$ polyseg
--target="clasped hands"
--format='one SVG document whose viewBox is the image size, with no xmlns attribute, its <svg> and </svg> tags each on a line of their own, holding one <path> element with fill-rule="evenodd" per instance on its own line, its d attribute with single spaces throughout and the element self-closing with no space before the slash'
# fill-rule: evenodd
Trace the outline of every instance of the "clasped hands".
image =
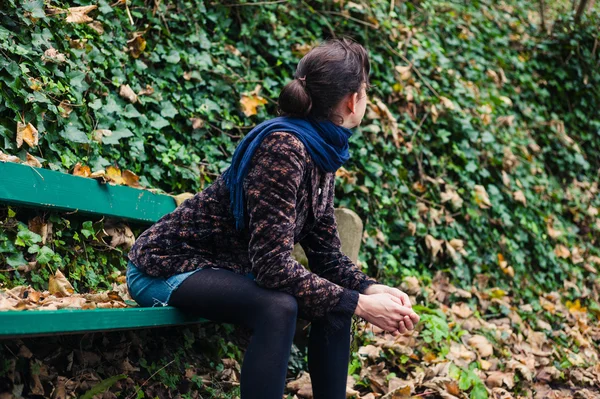
<svg viewBox="0 0 600 399">
<path fill-rule="evenodd" d="M 407 294 L 395 288 L 379 284 L 375 284 L 368 287 L 363 294 L 359 294 L 359 299 L 355 314 L 370 323 L 396 336 L 413 330 L 420 318 L 413 310 L 409 298 Z"/>
</svg>

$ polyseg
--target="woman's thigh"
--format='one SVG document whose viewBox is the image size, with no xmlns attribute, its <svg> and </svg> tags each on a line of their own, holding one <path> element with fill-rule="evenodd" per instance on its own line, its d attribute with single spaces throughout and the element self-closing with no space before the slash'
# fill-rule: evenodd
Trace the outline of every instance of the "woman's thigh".
<svg viewBox="0 0 600 399">
<path fill-rule="evenodd" d="M 245 324 L 251 327 L 257 316 L 290 316 L 295 318 L 297 314 L 297 304 L 294 297 L 285 293 L 260 287 L 253 279 L 235 273 L 225 269 L 217 269 L 207 268 L 186 278 L 172 294 L 170 298 L 169 305 L 184 309 L 197 315 L 216 321 Z"/>
</svg>

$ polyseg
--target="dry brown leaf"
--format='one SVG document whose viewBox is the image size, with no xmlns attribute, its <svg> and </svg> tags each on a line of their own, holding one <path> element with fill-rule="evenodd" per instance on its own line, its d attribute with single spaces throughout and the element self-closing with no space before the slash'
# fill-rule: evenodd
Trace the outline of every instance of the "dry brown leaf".
<svg viewBox="0 0 600 399">
<path fill-rule="evenodd" d="M 446 186 L 445 192 L 441 192 L 441 199 L 442 203 L 450 202 L 453 210 L 457 210 L 461 208 L 463 204 L 463 201 L 459 194 L 452 188 L 450 186 Z"/>
<path fill-rule="evenodd" d="M 146 85 L 146 88 L 138 92 L 138 97 L 141 96 L 147 95 L 148 96 L 154 94 L 154 89 L 152 86 L 148 85 Z"/>
<path fill-rule="evenodd" d="M 124 170 L 122 173 L 122 180 L 124 184 L 130 187 L 142 187 L 139 183 L 139 178 L 136 174 L 129 170 Z"/>
<path fill-rule="evenodd" d="M 427 235 L 425 240 L 427 248 L 430 249 L 433 258 L 435 258 L 439 252 L 443 253 L 443 250 L 442 245 L 444 242 L 444 240 L 438 240 L 433 237 L 434 236 L 428 235 Z"/>
<path fill-rule="evenodd" d="M 473 313 L 473 312 L 466 303 L 463 302 L 459 304 L 453 304 L 450 311 L 461 318 L 466 319 L 470 317 Z"/>
<path fill-rule="evenodd" d="M 38 145 L 39 138 L 38 135 L 38 131 L 30 122 L 26 125 L 18 121 L 17 126 L 17 135 L 16 139 L 17 147 L 20 148 L 24 141 L 29 147 L 33 147 Z"/>
<path fill-rule="evenodd" d="M 87 15 L 91 11 L 97 8 L 97 5 L 90 5 L 86 6 L 76 7 L 71 7 L 67 9 L 67 13 L 66 22 L 71 23 L 85 23 L 93 21 L 93 19 Z"/>
<path fill-rule="evenodd" d="M 74 168 L 72 174 L 76 176 L 85 177 L 90 177 L 91 175 L 91 171 L 89 167 L 85 165 L 81 165 L 81 163 L 77 163 Z"/>
<path fill-rule="evenodd" d="M 129 85 L 121 85 L 119 91 L 119 95 L 131 103 L 136 103 L 138 100 L 138 98 L 134 91 L 133 91 Z"/>
<path fill-rule="evenodd" d="M 525 197 L 524 193 L 520 190 L 513 192 L 513 197 L 515 201 L 522 203 L 523 205 L 527 205 L 526 197 Z"/>
<path fill-rule="evenodd" d="M 68 100 L 64 100 L 60 102 L 59 106 L 60 110 L 60 114 L 63 118 L 67 118 L 69 116 L 73 109 L 69 101 Z"/>
<path fill-rule="evenodd" d="M 475 202 L 477 203 L 480 208 L 485 209 L 492 207 L 492 204 L 489 198 L 488 194 L 484 186 L 479 185 L 475 185 L 474 190 L 475 188 Z"/>
<path fill-rule="evenodd" d="M 41 240 L 42 244 L 46 244 L 48 237 L 52 232 L 52 222 L 47 222 L 43 220 L 41 216 L 36 216 L 28 221 L 28 229 L 33 232 L 41 236 Z"/>
<path fill-rule="evenodd" d="M 49 281 L 48 290 L 51 294 L 57 297 L 71 296 L 74 292 L 74 289 L 70 283 L 63 274 L 60 270 L 57 270 L 54 276 L 50 276 Z"/>
<path fill-rule="evenodd" d="M 205 122 L 203 119 L 199 118 L 191 118 L 189 119 L 192 123 L 192 127 L 194 130 L 197 129 L 204 127 Z"/>
<path fill-rule="evenodd" d="M 99 21 L 93 21 L 87 24 L 87 25 L 99 35 L 102 35 L 104 32 L 104 28 L 101 22 Z"/>
<path fill-rule="evenodd" d="M 122 246 L 123 248 L 128 249 L 132 247 L 135 242 L 135 237 L 130 228 L 126 225 L 122 224 L 117 225 L 104 228 L 104 233 L 111 238 L 110 247 L 115 248 Z"/>
<path fill-rule="evenodd" d="M 555 255 L 560 258 L 566 259 L 570 257 L 571 255 L 570 251 L 569 250 L 566 246 L 559 244 L 557 244 L 554 250 Z"/>
<path fill-rule="evenodd" d="M 367 357 L 371 360 L 373 361 L 377 361 L 380 356 L 381 348 L 377 347 L 373 345 L 367 345 L 359 348 L 358 353 L 360 355 L 366 356 Z"/>
<path fill-rule="evenodd" d="M 451 110 L 455 110 L 456 108 L 454 104 L 451 100 L 446 97 L 441 96 L 439 98 L 442 104 L 446 109 Z"/>
<path fill-rule="evenodd" d="M 23 163 L 30 166 L 40 168 L 42 167 L 42 165 L 37 158 L 28 153 L 26 153 L 26 161 Z"/>
<path fill-rule="evenodd" d="M 487 338 L 481 335 L 474 335 L 467 341 L 468 345 L 476 349 L 481 357 L 487 357 L 493 355 L 493 345 L 489 342 Z"/>
<path fill-rule="evenodd" d="M 107 129 L 97 129 L 92 132 L 92 139 L 97 142 L 101 144 L 103 139 L 103 137 L 108 137 L 112 136 L 112 131 Z"/>
<path fill-rule="evenodd" d="M 484 383 L 490 388 L 501 387 L 504 385 L 510 389 L 512 389 L 514 385 L 514 372 L 491 371 L 488 375 Z"/>
<path fill-rule="evenodd" d="M 549 218 L 546 225 L 548 234 L 551 238 L 555 239 L 562 235 L 562 232 L 556 229 L 554 229 L 553 224 L 553 219 L 551 218 Z"/>
<path fill-rule="evenodd" d="M 395 69 L 398 73 L 401 80 L 409 80 L 412 74 L 411 73 L 412 65 L 408 65 L 404 66 L 403 65 L 399 65 L 395 67 Z"/>
<path fill-rule="evenodd" d="M 109 181 L 109 177 L 108 179 L 105 169 L 101 169 L 92 173 L 89 177 L 94 179 L 98 181 L 103 184 L 107 183 Z"/>
<path fill-rule="evenodd" d="M 65 62 L 66 58 L 64 54 L 60 53 L 59 51 L 54 48 L 50 47 L 49 49 L 45 50 L 45 51 L 41 58 L 42 62 L 46 63 L 47 62 L 51 62 L 59 64 Z"/>
</svg>

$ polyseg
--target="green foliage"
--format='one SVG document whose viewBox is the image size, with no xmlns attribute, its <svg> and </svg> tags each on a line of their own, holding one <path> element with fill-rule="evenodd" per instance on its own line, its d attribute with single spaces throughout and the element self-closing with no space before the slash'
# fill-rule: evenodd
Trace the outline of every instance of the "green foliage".
<svg viewBox="0 0 600 399">
<path fill-rule="evenodd" d="M 585 258 L 597 254 L 600 223 L 592 210 L 600 207 L 598 188 L 600 157 L 599 82 L 598 13 L 592 12 L 577 26 L 570 15 L 556 22 L 550 35 L 540 29 L 530 4 L 512 0 L 499 5 L 476 2 L 459 3 L 436 0 L 401 2 L 373 1 L 362 4 L 321 0 L 232 7 L 229 2 L 207 3 L 200 0 L 182 0 L 148 6 L 141 0 L 127 2 L 131 17 L 122 3 L 97 2 L 98 8 L 89 14 L 96 25 L 67 23 L 65 13 L 50 14 L 48 7 L 66 7 L 64 3 L 32 1 L 23 4 L 7 0 L 0 13 L 0 136 L 4 151 L 25 159 L 27 150 L 41 160 L 46 168 L 68 172 L 78 161 L 96 170 L 112 164 L 135 171 L 143 185 L 172 192 L 201 190 L 224 170 L 239 138 L 257 123 L 275 114 L 275 100 L 301 56 L 302 49 L 334 34 L 352 36 L 367 47 L 372 58 L 373 103 L 361 128 L 351 137 L 352 158 L 338 178 L 337 205 L 354 209 L 367 222 L 361 261 L 366 269 L 383 281 L 394 283 L 406 275 L 426 276 L 436 270 L 450 270 L 458 282 L 471 282 L 476 274 L 488 273 L 496 285 L 520 287 L 529 276 L 540 290 L 549 290 L 567 278 L 586 279 Z M 53 267 L 86 263 L 94 273 L 85 284 L 97 285 L 125 263 L 108 263 L 108 255 L 85 246 L 68 257 L 52 243 L 39 255 Z M 259 84 L 268 103 L 256 116 L 246 117 L 240 108 L 240 97 Z M 18 122 L 35 126 L 41 136 L 37 148 L 16 147 L 15 135 Z M 19 247 L 35 238 L 25 231 L 14 250 L 7 249 L 17 241 L 2 236 L 3 258 L 11 265 L 23 262 Z M 557 243 L 581 254 L 584 262 L 554 255 Z M 441 252 L 434 256 L 425 241 L 428 236 L 444 241 Z M 465 252 L 452 255 L 449 241 L 462 240 Z M 94 240 L 91 222 L 78 229 L 86 240 Z M 489 196 L 490 208 L 474 192 L 481 185 Z M 138 96 L 133 103 L 120 94 L 128 86 Z M 375 97 L 388 107 L 392 122 L 376 104 Z M 445 194 L 456 192 L 461 202 L 444 200 Z M 72 225 L 71 242 L 84 242 Z M 85 273 L 74 266 L 75 279 L 83 282 Z"/>
</svg>

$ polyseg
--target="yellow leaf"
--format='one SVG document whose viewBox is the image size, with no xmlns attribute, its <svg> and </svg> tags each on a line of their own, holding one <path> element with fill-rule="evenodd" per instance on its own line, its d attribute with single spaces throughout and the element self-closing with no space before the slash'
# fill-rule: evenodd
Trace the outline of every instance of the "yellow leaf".
<svg viewBox="0 0 600 399">
<path fill-rule="evenodd" d="M 242 95 L 240 102 L 242 106 L 242 110 L 244 114 L 248 117 L 257 114 L 257 109 L 259 106 L 267 104 L 267 100 L 260 96 L 256 95 Z"/>
<path fill-rule="evenodd" d="M 38 135 L 38 131 L 30 122 L 26 125 L 18 121 L 17 126 L 17 138 L 16 136 L 17 147 L 19 148 L 22 146 L 23 142 L 27 143 L 29 147 L 33 147 L 38 145 L 39 138 Z"/>
<path fill-rule="evenodd" d="M 588 312 L 586 307 L 582 307 L 579 299 L 578 299 L 574 301 L 576 302 L 566 301 L 566 306 L 571 314 L 575 315 Z"/>
<path fill-rule="evenodd" d="M 106 178 L 110 181 L 115 183 L 119 185 L 123 184 L 123 178 L 120 170 L 118 167 L 110 166 L 106 168 Z"/>
<path fill-rule="evenodd" d="M 137 35 L 137 36 L 127 42 L 128 44 L 128 48 L 130 53 L 133 58 L 138 58 L 142 54 L 146 47 L 146 41 L 141 35 Z"/>
<path fill-rule="evenodd" d="M 91 11 L 97 8 L 97 5 L 89 5 L 87 6 L 75 7 L 71 7 L 67 9 L 68 14 L 66 18 L 66 22 L 73 23 L 85 23 L 93 21 L 93 19 L 87 15 Z"/>
<path fill-rule="evenodd" d="M 50 276 L 49 281 L 48 289 L 51 294 L 60 297 L 69 296 L 74 293 L 74 289 L 70 283 L 59 269 L 54 276 Z"/>
</svg>

